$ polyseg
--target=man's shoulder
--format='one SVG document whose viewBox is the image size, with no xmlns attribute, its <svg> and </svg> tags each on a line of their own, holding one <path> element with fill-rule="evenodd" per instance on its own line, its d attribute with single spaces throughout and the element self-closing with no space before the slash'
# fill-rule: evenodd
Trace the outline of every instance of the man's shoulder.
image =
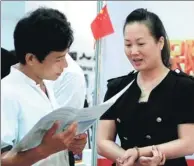
<svg viewBox="0 0 194 166">
<path fill-rule="evenodd" d="M 11 75 L 8 75 L 2 79 L 1 82 L 1 86 L 2 90 L 14 89 L 13 88 L 14 82 L 10 76 Z"/>
<path fill-rule="evenodd" d="M 10 74 L 8 75 L 1 80 L 1 96 L 4 97 L 13 98 L 17 98 L 16 95 L 17 97 L 20 93 L 21 85 L 17 83 L 17 80 L 14 80 L 12 76 Z"/>
</svg>

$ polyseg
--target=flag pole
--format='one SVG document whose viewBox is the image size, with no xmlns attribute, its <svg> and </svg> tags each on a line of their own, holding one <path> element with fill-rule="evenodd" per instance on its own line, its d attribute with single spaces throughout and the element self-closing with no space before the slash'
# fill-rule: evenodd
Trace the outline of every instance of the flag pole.
<svg viewBox="0 0 194 166">
<path fill-rule="evenodd" d="M 94 105 L 98 105 L 100 100 L 100 77 L 101 57 L 101 39 L 100 39 L 96 41 L 95 46 L 95 56 L 96 60 L 95 65 L 95 81 L 94 98 L 93 103 Z M 97 166 L 97 159 L 98 157 L 96 143 L 96 134 L 98 122 L 97 122 L 93 125 L 92 130 L 92 161 L 91 166 Z M 103 1 L 97 1 L 97 15 L 100 12 L 103 6 Z"/>
</svg>

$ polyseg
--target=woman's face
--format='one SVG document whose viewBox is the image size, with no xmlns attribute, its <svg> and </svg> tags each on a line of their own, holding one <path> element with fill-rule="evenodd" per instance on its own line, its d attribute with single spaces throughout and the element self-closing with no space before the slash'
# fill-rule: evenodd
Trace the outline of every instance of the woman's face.
<svg viewBox="0 0 194 166">
<path fill-rule="evenodd" d="M 163 48 L 164 43 L 164 39 L 162 36 L 156 43 L 156 41 L 151 34 L 148 28 L 145 24 L 141 23 L 134 22 L 126 25 L 124 33 L 125 53 L 127 56 L 130 62 L 136 70 L 141 71 L 153 69 L 162 63 L 161 55 L 161 51 Z"/>
</svg>

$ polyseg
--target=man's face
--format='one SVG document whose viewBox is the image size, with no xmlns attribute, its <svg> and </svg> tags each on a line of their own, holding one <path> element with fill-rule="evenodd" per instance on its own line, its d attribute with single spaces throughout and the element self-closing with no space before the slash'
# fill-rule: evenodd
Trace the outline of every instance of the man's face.
<svg viewBox="0 0 194 166">
<path fill-rule="evenodd" d="M 66 61 L 65 57 L 68 51 L 68 49 L 63 51 L 58 52 L 54 51 L 48 54 L 45 59 L 41 62 L 40 62 L 36 59 L 34 62 L 33 68 L 32 68 L 34 73 L 41 79 L 50 80 L 55 80 L 60 76 L 64 69 L 65 68 L 68 66 Z"/>
</svg>

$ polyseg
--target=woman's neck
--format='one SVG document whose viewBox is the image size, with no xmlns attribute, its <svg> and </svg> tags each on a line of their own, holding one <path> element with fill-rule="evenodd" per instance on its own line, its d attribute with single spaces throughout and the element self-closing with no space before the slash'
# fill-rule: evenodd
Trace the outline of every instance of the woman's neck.
<svg viewBox="0 0 194 166">
<path fill-rule="evenodd" d="M 144 71 L 140 71 L 139 74 L 139 78 L 144 82 L 151 82 L 156 79 L 162 77 L 168 73 L 169 71 L 169 69 L 167 67 L 163 66 L 150 70 Z"/>
</svg>

